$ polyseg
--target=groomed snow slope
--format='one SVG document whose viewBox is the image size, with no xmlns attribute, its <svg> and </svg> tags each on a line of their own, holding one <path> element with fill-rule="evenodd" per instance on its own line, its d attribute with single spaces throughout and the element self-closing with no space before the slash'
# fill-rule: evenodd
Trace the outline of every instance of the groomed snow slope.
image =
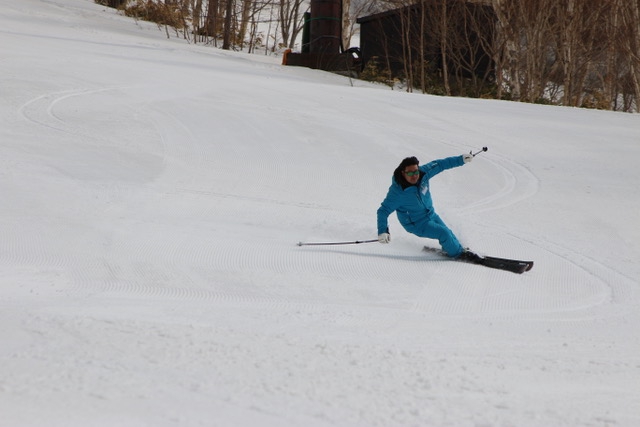
<svg viewBox="0 0 640 427">
<path fill-rule="evenodd" d="M 640 426 L 640 115 L 408 94 L 322 72 L 279 65 L 279 59 L 224 51 L 167 37 L 154 25 L 130 20 L 89 0 L 3 0 L 0 15 L 0 164 L 0 426 L 475 426 Z M 389 186 L 392 171 L 403 157 L 416 155 L 423 161 L 475 151 L 484 145 L 490 149 L 469 164 L 446 172 L 431 180 L 436 209 L 466 245 L 482 253 L 536 260 L 533 271 L 519 275 L 448 261 L 420 251 L 426 241 L 407 234 L 391 216 L 392 243 L 298 248 L 296 242 L 375 239 L 375 213 Z"/>
</svg>

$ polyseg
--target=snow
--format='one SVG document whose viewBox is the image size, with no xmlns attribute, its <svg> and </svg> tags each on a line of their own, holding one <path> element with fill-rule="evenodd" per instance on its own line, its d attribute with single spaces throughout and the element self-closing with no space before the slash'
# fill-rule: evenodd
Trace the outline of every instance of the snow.
<svg viewBox="0 0 640 427">
<path fill-rule="evenodd" d="M 410 94 L 319 71 L 279 65 L 280 59 L 191 45 L 152 24 L 134 21 L 88 0 L 3 0 L 0 18 L 0 216 L 0 426 L 635 426 L 640 425 L 640 167 L 640 115 Z M 391 216 L 392 243 L 299 248 L 295 243 L 375 239 L 375 213 L 390 184 L 391 173 L 403 157 L 416 155 L 422 162 L 476 150 L 488 146 L 471 164 L 442 173 L 431 182 L 436 209 L 466 245 L 481 253 L 536 260 L 534 270 L 520 275 L 449 261 L 421 251 L 423 244 L 437 244 L 405 233 Z"/>
</svg>

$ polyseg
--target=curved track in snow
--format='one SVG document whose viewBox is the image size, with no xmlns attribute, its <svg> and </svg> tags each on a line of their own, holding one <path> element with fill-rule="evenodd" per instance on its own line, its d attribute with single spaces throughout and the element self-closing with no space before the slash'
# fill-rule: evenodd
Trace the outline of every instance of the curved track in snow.
<svg viewBox="0 0 640 427">
<path fill-rule="evenodd" d="M 535 198 L 540 190 L 541 180 L 526 166 L 503 155 L 497 154 L 490 148 L 487 154 L 481 153 L 476 161 L 490 164 L 500 178 L 494 192 L 457 208 L 456 213 L 465 219 L 486 228 L 486 233 L 482 233 L 486 239 L 496 239 L 499 232 L 505 242 L 494 250 L 504 257 L 518 257 L 513 248 L 530 255 L 521 257 L 536 260 L 536 265 L 524 280 L 533 278 L 543 294 L 558 297 L 551 300 L 536 300 L 535 296 L 512 289 L 490 291 L 486 302 L 488 311 L 496 309 L 496 313 L 513 311 L 535 318 L 542 318 L 552 314 L 556 317 L 569 319 L 621 316 L 634 309 L 624 303 L 637 299 L 638 295 L 635 280 L 622 272 L 607 266 L 595 259 L 586 257 L 577 250 L 573 250 L 562 242 L 556 241 L 545 235 L 532 235 L 526 231 L 514 231 L 514 226 L 502 225 L 491 219 L 494 213 Z M 429 119 L 440 129 L 445 130 L 453 126 L 470 136 L 470 140 L 478 140 L 491 143 L 498 141 L 504 146 L 508 146 L 508 141 L 488 135 L 477 128 L 440 116 Z M 441 139 L 440 144 L 460 148 L 460 144 Z M 468 297 L 477 300 L 479 292 L 475 288 Z M 447 295 L 444 299 L 448 301 L 455 300 L 455 295 Z M 483 220 L 475 219 L 479 215 Z M 557 272 L 563 272 L 559 278 Z"/>
</svg>

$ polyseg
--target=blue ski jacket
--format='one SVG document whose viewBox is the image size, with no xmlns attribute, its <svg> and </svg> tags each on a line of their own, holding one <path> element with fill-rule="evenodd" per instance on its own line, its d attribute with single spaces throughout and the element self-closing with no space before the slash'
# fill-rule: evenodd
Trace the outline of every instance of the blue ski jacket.
<svg viewBox="0 0 640 427">
<path fill-rule="evenodd" d="M 416 185 L 401 184 L 406 181 L 401 176 L 402 171 L 396 170 L 387 194 L 377 212 L 377 222 L 378 234 L 388 232 L 388 216 L 395 211 L 402 226 L 408 231 L 415 230 L 417 226 L 428 221 L 434 212 L 433 204 L 429 188 L 429 179 L 445 170 L 464 165 L 463 156 L 455 156 L 432 161 L 419 167 L 420 177 Z"/>
</svg>

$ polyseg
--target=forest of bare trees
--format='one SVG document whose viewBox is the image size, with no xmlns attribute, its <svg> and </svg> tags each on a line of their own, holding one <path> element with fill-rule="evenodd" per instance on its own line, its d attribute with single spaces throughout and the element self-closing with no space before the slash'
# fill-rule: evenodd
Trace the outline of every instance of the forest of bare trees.
<svg viewBox="0 0 640 427">
<path fill-rule="evenodd" d="M 428 80 L 438 79 L 443 94 L 490 97 L 520 101 L 637 112 L 640 98 L 640 0 L 343 0 L 343 46 L 347 48 L 357 27 L 355 23 L 357 17 L 416 4 L 433 3 L 439 5 L 418 18 L 419 26 L 407 25 L 403 32 L 405 72 L 403 78 L 410 82 L 407 86 L 429 93 Z M 95 0 L 104 3 L 115 3 L 137 18 L 152 20 L 171 28 L 167 33 L 172 32 L 194 43 L 205 43 L 226 49 L 242 50 L 251 53 L 268 53 L 298 46 L 303 24 L 302 17 L 309 7 L 309 0 Z M 473 56 L 467 53 L 480 48 L 490 56 L 494 66 L 486 76 L 461 71 L 474 69 Z M 441 67 L 435 70 L 421 57 L 429 41 L 437 40 L 440 46 Z M 163 19 L 148 19 L 153 10 L 168 17 Z M 468 3 L 485 5 L 490 8 L 467 8 Z M 493 28 L 487 32 L 487 22 L 492 20 Z M 491 16 L 477 12 L 491 10 Z"/>
<path fill-rule="evenodd" d="M 140 19 L 155 22 L 166 30 L 168 37 L 172 34 L 182 37 L 193 43 L 207 44 L 224 49 L 230 49 L 252 53 L 274 53 L 286 48 L 294 48 L 302 28 L 303 13 L 308 10 L 308 0 L 94 0 L 100 3 L 123 10 L 126 15 Z"/>
<path fill-rule="evenodd" d="M 415 11 L 423 16 L 403 16 L 398 26 L 403 45 L 404 78 L 410 88 L 417 88 L 426 92 L 430 91 L 426 81 L 438 80 L 436 92 L 448 95 L 480 96 L 520 101 L 637 112 L 640 96 L 640 0 L 376 0 L 371 3 L 372 11 L 390 10 Z M 430 68 L 426 57 L 434 41 L 438 41 L 441 58 L 437 71 Z M 493 73 L 481 75 L 474 73 L 483 57 L 476 52 L 487 52 L 493 63 Z"/>
<path fill-rule="evenodd" d="M 499 33 L 496 39 L 494 52 L 497 65 L 498 88 L 505 88 L 512 99 L 530 102 L 545 100 L 567 106 L 579 106 L 626 111 L 637 111 L 640 94 L 640 0 L 498 0 L 495 5 L 499 26 Z"/>
</svg>

